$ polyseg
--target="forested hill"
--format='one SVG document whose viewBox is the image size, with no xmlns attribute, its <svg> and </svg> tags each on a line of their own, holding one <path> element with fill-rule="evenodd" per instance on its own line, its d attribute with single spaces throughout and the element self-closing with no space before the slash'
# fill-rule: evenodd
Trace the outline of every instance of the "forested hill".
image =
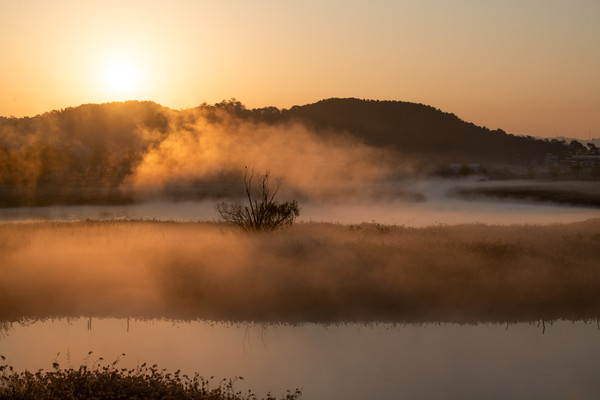
<svg viewBox="0 0 600 400">
<path fill-rule="evenodd" d="M 94 185 L 113 186 L 119 185 L 123 179 L 131 174 L 149 147 L 158 144 L 166 132 L 170 110 L 155 103 L 131 101 L 123 103 L 91 104 L 49 112 L 34 117 L 14 118 L 0 117 L 0 185 L 19 186 L 25 187 L 40 184 Z"/>
<path fill-rule="evenodd" d="M 279 110 L 273 107 L 246 111 L 241 104 L 234 101 L 220 103 L 215 106 L 226 108 L 240 116 L 252 118 L 266 122 L 287 121 L 296 120 L 316 129 L 322 130 L 345 131 L 359 137 L 365 142 L 371 145 L 393 147 L 402 152 L 431 158 L 431 162 L 468 162 L 514 164 L 528 164 L 534 159 L 541 161 L 547 152 L 563 157 L 574 151 L 584 151 L 575 144 L 576 149 L 570 148 L 570 144 L 563 141 L 541 139 L 512 135 L 500 130 L 492 130 L 463 121 L 455 115 L 426 105 L 406 102 L 333 98 L 302 106 L 295 106 L 288 110 Z"/>
<path fill-rule="evenodd" d="M 430 158 L 431 163 L 464 162 L 515 164 L 528 165 L 533 159 L 541 161 L 548 152 L 561 157 L 576 153 L 580 154 L 593 150 L 579 144 L 556 140 L 545 140 L 508 134 L 501 130 L 492 130 L 463 121 L 455 115 L 426 105 L 406 102 L 332 98 L 283 110 L 273 107 L 248 109 L 241 103 L 233 99 L 212 105 L 204 104 L 193 110 L 205 115 L 230 115 L 241 120 L 270 124 L 298 122 L 318 131 L 324 135 L 341 131 L 357 137 L 367 144 L 380 147 L 391 147 L 403 153 Z M 165 132 L 169 119 L 185 120 L 185 112 L 190 110 L 175 111 L 151 102 L 130 101 L 123 103 L 89 104 L 63 110 L 50 112 L 30 118 L 0 118 L 0 152 L 8 147 L 19 147 L 19 142 L 31 142 L 53 143 L 63 147 L 79 147 L 82 153 L 105 147 L 112 151 L 139 151 L 148 144 L 138 134 L 141 129 Z"/>
<path fill-rule="evenodd" d="M 398 150 L 400 156 L 408 154 L 434 167 L 452 162 L 490 164 L 529 165 L 532 160 L 542 161 L 547 152 L 562 157 L 571 154 L 591 154 L 598 151 L 594 146 L 587 148 L 579 143 L 515 136 L 499 130 L 492 131 L 461 120 L 456 116 L 425 105 L 405 102 L 334 98 L 281 110 L 274 107 L 249 109 L 234 99 L 211 105 L 205 104 L 193 109 L 176 111 L 151 102 L 130 101 L 123 103 L 89 104 L 26 118 L 0 118 L 0 184 L 57 181 L 64 182 L 66 175 L 70 181 L 76 181 L 117 185 L 134 170 L 149 149 L 158 146 L 172 131 L 198 130 L 213 125 L 247 122 L 270 125 L 300 123 L 323 136 L 342 132 L 355 136 L 368 145 Z M 294 134 L 285 129 L 274 129 L 272 134 Z"/>
</svg>

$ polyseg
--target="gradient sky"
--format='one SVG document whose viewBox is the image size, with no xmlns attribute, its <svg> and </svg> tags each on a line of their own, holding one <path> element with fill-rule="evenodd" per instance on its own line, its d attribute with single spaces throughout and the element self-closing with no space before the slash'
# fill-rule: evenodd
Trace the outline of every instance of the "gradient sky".
<svg viewBox="0 0 600 400">
<path fill-rule="evenodd" d="M 239 1 L 63 0 L 42 1 L 24 0 L 0 0 L 0 115 L 28 116 L 81 104 L 130 99 L 151 100 L 172 108 L 191 107 L 235 97 L 249 108 L 271 106 L 287 108 L 331 97 L 351 97 L 419 102 L 457 114 L 460 118 L 492 129 L 501 128 L 510 133 L 540 136 L 600 137 L 600 0 L 521 0 L 491 1 L 461 0 L 358 1 L 304 0 Z"/>
</svg>

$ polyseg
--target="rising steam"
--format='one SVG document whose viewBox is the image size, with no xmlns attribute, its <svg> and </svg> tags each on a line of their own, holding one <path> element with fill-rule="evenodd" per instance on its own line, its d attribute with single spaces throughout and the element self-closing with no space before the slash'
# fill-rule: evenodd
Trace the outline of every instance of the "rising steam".
<svg viewBox="0 0 600 400">
<path fill-rule="evenodd" d="M 235 195 L 245 167 L 252 167 L 261 172 L 268 170 L 285 181 L 282 194 L 313 198 L 334 195 L 366 194 L 370 186 L 386 178 L 400 158 L 390 150 L 369 146 L 348 133 L 324 129 L 311 129 L 299 121 L 269 122 L 237 115 L 235 110 L 209 106 L 176 111 L 146 101 L 83 106 L 45 114 L 29 119 L 0 119 L 0 182 L 6 192 L 0 202 L 5 206 L 33 206 L 59 204 L 113 204 L 129 202 L 147 194 L 158 196 L 172 193 L 175 186 L 182 199 L 194 199 L 201 192 L 202 198 Z"/>
<path fill-rule="evenodd" d="M 288 321 L 499 321 L 567 318 L 574 319 L 596 318 L 600 310 L 599 286 L 600 226 L 597 219 L 579 223 L 545 226 L 523 225 L 503 226 L 471 225 L 435 226 L 419 229 L 367 224 L 351 226 L 317 223 L 301 223 L 275 233 L 250 233 L 215 224 L 133 221 L 97 221 L 0 224 L 0 321 L 32 317 L 67 316 L 108 316 L 173 317 L 186 319 Z"/>
<path fill-rule="evenodd" d="M 347 135 L 329 133 L 320 135 L 298 123 L 271 125 L 240 121 L 222 114 L 218 121 L 211 121 L 204 112 L 191 111 L 172 117 L 169 122 L 169 128 L 162 141 L 148 150 L 127 183 L 135 188 L 156 191 L 176 182 L 183 185 L 230 176 L 239 177 L 247 165 L 259 171 L 270 170 L 273 174 L 284 178 L 286 189 L 300 195 L 317 196 L 351 190 L 357 190 L 386 177 L 389 173 L 385 161 L 388 155 L 386 151 L 368 146 Z"/>
</svg>

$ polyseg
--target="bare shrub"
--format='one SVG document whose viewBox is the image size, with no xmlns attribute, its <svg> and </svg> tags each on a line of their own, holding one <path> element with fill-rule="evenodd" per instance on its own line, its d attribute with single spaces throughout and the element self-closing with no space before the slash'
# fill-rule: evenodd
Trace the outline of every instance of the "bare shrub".
<svg viewBox="0 0 600 400">
<path fill-rule="evenodd" d="M 270 172 L 266 171 L 262 176 L 255 177 L 254 170 L 249 171 L 247 167 L 244 176 L 244 184 L 248 205 L 244 205 L 239 201 L 231 203 L 222 202 L 216 206 L 218 212 L 221 220 L 225 222 L 234 224 L 245 230 L 254 231 L 270 231 L 275 230 L 286 225 L 291 225 L 300 212 L 297 201 L 277 202 L 275 198 L 283 181 L 280 177 L 276 181 L 273 189 L 269 185 L 270 176 Z M 256 186 L 252 185 L 256 177 Z"/>
</svg>

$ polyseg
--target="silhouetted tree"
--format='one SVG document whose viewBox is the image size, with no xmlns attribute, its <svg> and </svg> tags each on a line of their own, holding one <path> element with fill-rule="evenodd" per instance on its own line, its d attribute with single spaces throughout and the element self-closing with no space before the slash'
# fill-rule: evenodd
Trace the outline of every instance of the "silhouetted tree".
<svg viewBox="0 0 600 400">
<path fill-rule="evenodd" d="M 572 140 L 569 145 L 569 148 L 573 155 L 583 155 L 587 154 L 587 148 L 583 144 L 576 140 Z"/>
<path fill-rule="evenodd" d="M 256 177 L 257 185 L 253 186 L 255 177 L 253 169 L 250 173 L 246 167 L 244 177 L 244 185 L 248 204 L 244 205 L 238 201 L 231 203 L 220 203 L 216 207 L 221 219 L 225 222 L 234 224 L 245 230 L 256 231 L 264 230 L 271 231 L 287 225 L 291 225 L 300 212 L 297 201 L 288 201 L 281 203 L 274 200 L 282 183 L 282 178 L 277 178 L 274 189 L 271 189 L 269 183 L 270 175 L 269 171 L 258 177 Z"/>
</svg>

